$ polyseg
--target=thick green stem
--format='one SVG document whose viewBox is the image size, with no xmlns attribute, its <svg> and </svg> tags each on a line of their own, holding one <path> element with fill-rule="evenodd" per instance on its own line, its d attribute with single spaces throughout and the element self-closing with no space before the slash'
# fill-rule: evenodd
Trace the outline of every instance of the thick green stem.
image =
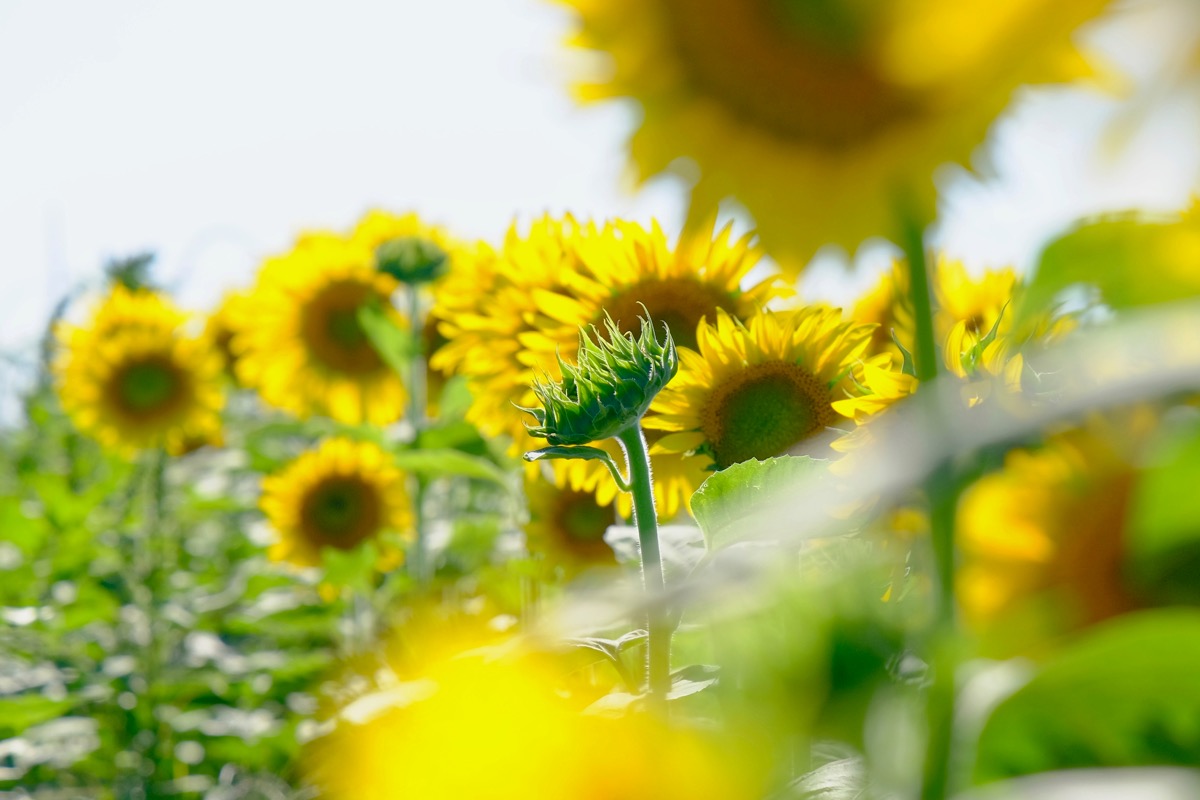
<svg viewBox="0 0 1200 800">
<path fill-rule="evenodd" d="M 932 633 L 929 662 L 933 675 L 927 706 L 928 738 L 921 793 L 922 800 L 945 800 L 949 790 L 949 773 L 953 755 L 953 727 L 955 712 L 955 677 L 958 665 L 956 641 L 955 584 L 955 517 L 958 495 L 958 482 L 952 465 L 944 462 L 929 476 L 926 485 L 930 514 L 931 538 L 938 589 L 938 612 L 936 626 Z M 910 216 L 904 216 L 903 244 L 909 267 L 909 297 L 915 321 L 914 365 L 917 377 L 924 386 L 937 377 L 939 370 L 939 352 L 934 325 L 935 304 L 930 281 L 930 265 L 924 241 L 924 224 Z M 938 424 L 930 406 L 929 423 Z"/>
<path fill-rule="evenodd" d="M 638 529 L 644 590 L 651 606 L 648 615 L 647 681 L 650 704 L 665 712 L 670 685 L 670 662 L 671 630 L 669 614 L 664 606 L 665 582 L 659 545 L 657 520 L 649 456 L 645 439 L 638 421 L 621 432 L 617 437 L 625 451 L 628 467 L 628 481 L 632 490 L 635 521 Z"/>
</svg>

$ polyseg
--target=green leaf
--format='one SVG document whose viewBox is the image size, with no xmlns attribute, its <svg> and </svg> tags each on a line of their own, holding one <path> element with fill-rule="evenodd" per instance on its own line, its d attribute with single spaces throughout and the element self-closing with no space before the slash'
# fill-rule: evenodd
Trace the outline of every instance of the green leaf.
<svg viewBox="0 0 1200 800">
<path fill-rule="evenodd" d="M 974 779 L 981 783 L 1059 769 L 1175 764 L 1193 766 L 1200 761 L 1200 616 L 1200 610 L 1166 609 L 1125 616 L 1106 624 L 1049 660 L 1032 680 L 1001 703 L 987 721 L 979 741 Z"/>
<path fill-rule="evenodd" d="M 752 520 L 782 495 L 793 490 L 798 483 L 820 473 L 826 462 L 804 456 L 780 456 L 760 461 L 755 459 L 733 465 L 710 476 L 692 496 L 692 513 L 702 531 L 710 552 L 727 546 L 741 540 L 762 537 L 762 530 Z"/>
<path fill-rule="evenodd" d="M 360 327 L 379 355 L 392 369 L 402 376 L 406 376 L 410 370 L 413 360 L 421 353 L 421 343 L 409 332 L 398 326 L 379 302 L 365 304 L 359 308 L 357 318 Z"/>
<path fill-rule="evenodd" d="M 63 716 L 81 700 L 75 698 L 51 699 L 39 694 L 25 694 L 0 700 L 0 738 L 17 735 L 32 726 Z"/>
<path fill-rule="evenodd" d="M 395 463 L 399 468 L 427 477 L 460 476 L 490 481 L 502 485 L 507 485 L 508 481 L 507 473 L 488 459 L 451 449 L 412 449 L 395 452 Z"/>
<path fill-rule="evenodd" d="M 1176 425 L 1167 427 L 1133 490 L 1128 537 L 1129 557 L 1129 577 L 1141 591 L 1162 602 L 1200 602 L 1200 584 L 1195 580 L 1200 571 L 1200 493 L 1195 490 L 1200 484 L 1200 425 L 1192 425 L 1182 429 Z"/>
<path fill-rule="evenodd" d="M 569 459 L 596 460 L 602 461 L 609 470 L 621 491 L 630 492 L 630 487 L 609 453 L 599 448 L 580 445 L 557 445 L 523 453 L 524 460 L 534 462 L 541 460 Z"/>
<path fill-rule="evenodd" d="M 1155 220 L 1135 212 L 1085 221 L 1049 245 L 1043 252 L 1033 280 L 1027 287 L 1020 317 L 1024 320 L 1045 310 L 1062 290 L 1077 284 L 1097 286 L 1105 303 L 1117 309 L 1163 303 L 1200 294 L 1200 214 Z"/>
</svg>

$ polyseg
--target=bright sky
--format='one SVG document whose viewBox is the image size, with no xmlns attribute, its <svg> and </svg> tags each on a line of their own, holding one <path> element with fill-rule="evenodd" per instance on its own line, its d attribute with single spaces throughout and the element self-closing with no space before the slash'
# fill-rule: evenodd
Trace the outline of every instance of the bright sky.
<svg viewBox="0 0 1200 800">
<path fill-rule="evenodd" d="M 635 116 L 627 107 L 577 108 L 565 92 L 568 62 L 561 42 L 570 18 L 543 0 L 347 1 L 335 2 L 196 0 L 189 2 L 0 0 L 0 353 L 24 347 L 36 337 L 52 304 L 70 287 L 96 274 L 106 258 L 149 249 L 160 253 L 159 274 L 193 307 L 213 301 L 223 286 L 247 283 L 262 255 L 283 249 L 301 227 L 345 227 L 369 206 L 416 210 L 465 234 L 497 238 L 515 216 L 525 219 L 548 209 L 597 216 L 658 217 L 670 231 L 681 220 L 682 199 L 673 182 L 660 181 L 634 196 L 624 177 L 623 137 Z M 1116 101 L 1094 95 L 1050 93 L 1026 103 L 1000 127 L 992 181 L 953 180 L 947 191 L 941 242 L 973 264 L 1028 263 L 1045 237 L 1083 212 L 1142 205 L 1165 209 L 1182 207 L 1200 176 L 1200 115 L 1194 86 L 1157 101 L 1118 160 L 1100 161 L 1096 148 Z M 1116 64 L 1143 73 L 1184 40 L 1179 19 L 1190 0 L 1141 0 L 1121 34 L 1098 37 Z M 812 278 L 812 291 L 841 300 L 868 278 L 848 276 L 835 261 L 825 260 Z"/>
</svg>

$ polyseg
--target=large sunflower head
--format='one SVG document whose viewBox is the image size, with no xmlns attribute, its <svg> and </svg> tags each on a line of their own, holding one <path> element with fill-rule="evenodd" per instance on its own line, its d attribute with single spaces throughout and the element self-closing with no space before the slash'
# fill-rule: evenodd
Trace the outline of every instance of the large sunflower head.
<svg viewBox="0 0 1200 800">
<path fill-rule="evenodd" d="M 645 427 L 668 432 L 654 447 L 659 451 L 705 454 L 718 470 L 749 459 L 762 459 L 815 446 L 830 426 L 859 414 L 859 406 L 885 405 L 903 395 L 883 395 L 899 384 L 891 380 L 890 358 L 880 357 L 869 363 L 883 376 L 862 371 L 862 359 L 874 326 L 843 321 L 838 310 L 818 305 L 787 313 L 762 312 L 746 325 L 721 312 L 714 323 L 700 326 L 698 350 L 681 349 L 680 375 L 654 400 Z"/>
<path fill-rule="evenodd" d="M 1122 573 L 1126 552 L 1126 520 L 1136 474 L 1128 429 L 1104 429 L 1099 425 L 1054 436 L 1041 450 L 1011 452 L 1001 470 L 985 477 L 968 489 L 959 505 L 957 530 L 963 559 L 957 586 L 966 621 L 982 635 L 988 648 L 1003 654 L 1039 647 L 1071 631 L 1136 607 L 1136 602 Z"/>
<path fill-rule="evenodd" d="M 707 216 L 724 197 L 737 197 L 754 216 L 768 250 L 795 271 L 822 245 L 832 243 L 851 249 L 872 235 L 894 235 L 899 189 L 910 212 L 930 219 L 934 213 L 934 169 L 947 162 L 963 164 L 1020 85 L 1070 80 L 1088 71 L 1070 41 L 1076 26 L 1103 10 L 1108 0 L 1024 0 L 1012 4 L 980 0 L 620 0 L 560 0 L 577 11 L 580 25 L 574 44 L 608 56 L 600 75 L 579 88 L 584 100 L 631 97 L 643 108 L 642 124 L 629 143 L 632 158 L 642 179 L 688 162 L 701 171 L 692 191 L 693 213 Z"/>
<path fill-rule="evenodd" d="M 60 401 L 77 426 L 106 446 L 126 453 L 161 447 L 173 453 L 187 452 L 198 442 L 220 441 L 220 411 L 223 405 L 220 356 L 206 339 L 188 337 L 182 329 L 185 318 L 167 299 L 148 290 L 129 290 L 117 285 L 85 325 L 59 328 L 63 350 L 56 364 Z"/>
<path fill-rule="evenodd" d="M 380 538 L 386 532 L 406 534 L 413 516 L 405 484 L 405 475 L 397 469 L 389 455 L 376 444 L 335 437 L 301 455 L 279 472 L 264 479 L 260 506 L 278 535 L 278 540 L 269 553 L 273 559 L 289 561 L 300 566 L 319 566 L 323 549 L 352 550 L 368 540 L 376 542 L 380 555 L 379 568 L 388 569 L 400 563 L 400 553 L 395 544 Z"/>
<path fill-rule="evenodd" d="M 266 402 L 302 417 L 320 413 L 347 423 L 387 424 L 398 420 L 404 408 L 405 391 L 400 377 L 381 358 L 358 321 L 361 308 L 375 303 L 399 325 L 404 323 L 388 301 L 397 284 L 394 278 L 376 270 L 373 252 L 361 243 L 328 234 L 312 234 L 304 237 L 290 253 L 266 261 L 253 292 L 240 306 L 233 347 L 237 355 L 237 377 L 244 385 L 257 389 Z"/>
</svg>

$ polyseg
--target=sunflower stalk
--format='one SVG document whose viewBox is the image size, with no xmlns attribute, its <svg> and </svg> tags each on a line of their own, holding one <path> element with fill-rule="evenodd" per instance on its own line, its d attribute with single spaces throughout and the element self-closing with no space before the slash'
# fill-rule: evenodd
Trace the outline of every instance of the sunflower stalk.
<svg viewBox="0 0 1200 800">
<path fill-rule="evenodd" d="M 955 599 L 955 514 L 958 496 L 958 482 L 952 465 L 944 462 L 930 474 L 925 485 L 930 511 L 931 539 L 938 583 L 938 611 L 932 638 L 932 649 L 928 660 L 934 676 L 927 703 L 928 737 L 921 791 L 921 800 L 945 800 L 949 791 L 955 709 L 955 677 L 958 669 Z M 909 297 L 915 320 L 915 374 L 921 384 L 925 386 L 937 378 L 939 371 L 938 348 L 934 324 L 935 307 L 930 278 L 930 267 L 924 235 L 925 224 L 902 207 L 899 217 L 902 223 L 902 242 L 909 268 Z"/>
<path fill-rule="evenodd" d="M 418 474 L 413 476 L 413 494 L 414 538 L 411 557 L 411 570 L 417 584 L 423 586 L 431 578 L 428 562 L 428 533 L 425 513 L 426 479 Z M 408 403 L 407 416 L 413 430 L 414 442 L 426 425 L 426 388 L 425 357 L 421 347 L 415 345 L 411 350 L 411 358 L 407 376 Z M 412 283 L 406 286 L 407 312 L 411 341 L 417 343 L 422 341 L 423 320 L 419 285 Z"/>
<path fill-rule="evenodd" d="M 664 713 L 667 708 L 667 699 L 670 688 L 670 660 L 671 640 L 673 632 L 669 610 L 663 606 L 662 599 L 665 593 L 665 580 L 659 544 L 658 527 L 650 460 L 645 438 L 639 420 L 616 436 L 626 455 L 628 471 L 628 484 L 633 497 L 634 518 L 638 531 L 643 587 L 652 604 L 648 612 L 647 687 L 651 703 Z"/>
</svg>

